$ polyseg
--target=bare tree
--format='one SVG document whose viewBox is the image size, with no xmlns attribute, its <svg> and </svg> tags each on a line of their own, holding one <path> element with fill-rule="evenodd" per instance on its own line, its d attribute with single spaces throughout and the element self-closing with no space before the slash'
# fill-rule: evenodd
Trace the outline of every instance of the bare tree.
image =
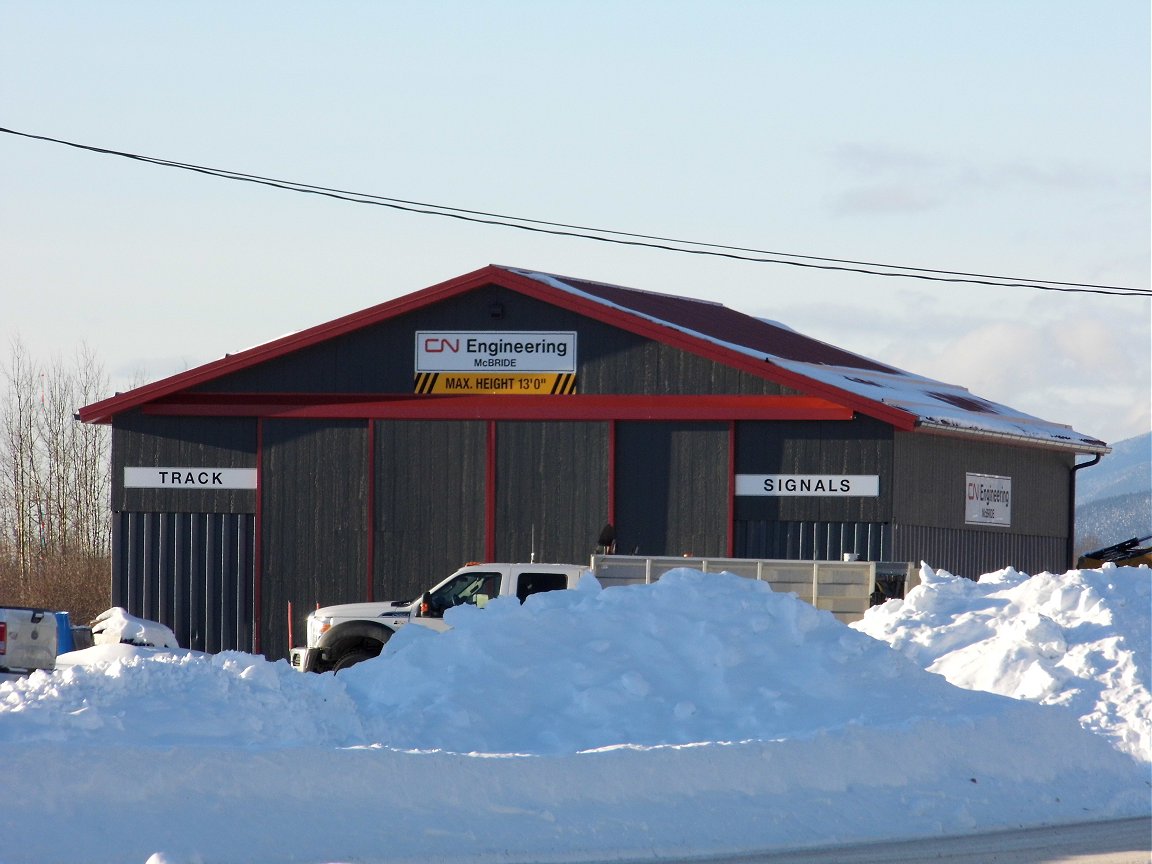
<svg viewBox="0 0 1152 864">
<path fill-rule="evenodd" d="M 37 492 L 34 417 L 35 372 L 22 342 L 16 338 L 11 345 L 9 365 L 5 372 L 6 387 L 3 404 L 3 463 L 4 467 L 2 505 L 9 568 L 14 570 L 17 593 L 23 597 L 28 592 L 32 561 L 36 553 L 35 534 L 37 503 Z"/>
<path fill-rule="evenodd" d="M 6 387 L 0 407 L 0 456 L 3 465 L 0 482 L 0 595 L 14 595 L 22 604 L 64 609 L 89 617 L 108 605 L 110 536 L 108 444 L 108 428 L 81 424 L 73 418 L 76 408 L 99 399 L 108 387 L 106 375 L 92 352 L 84 345 L 69 366 L 57 359 L 46 366 L 35 364 L 18 338 L 12 344 L 4 380 Z"/>
<path fill-rule="evenodd" d="M 77 519 L 76 531 L 81 545 L 90 555 L 106 559 L 110 553 L 110 488 L 109 429 L 106 425 L 82 424 L 75 420 L 72 424 L 75 472 L 72 485 L 74 497 L 73 511 Z M 73 393 L 77 407 L 93 403 L 107 395 L 109 384 L 106 373 L 89 346 L 83 345 L 78 356 L 77 376 Z"/>
</svg>

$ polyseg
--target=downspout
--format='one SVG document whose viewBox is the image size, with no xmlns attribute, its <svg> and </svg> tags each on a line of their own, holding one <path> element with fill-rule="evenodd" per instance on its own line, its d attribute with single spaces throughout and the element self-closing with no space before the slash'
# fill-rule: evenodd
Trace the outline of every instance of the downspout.
<svg viewBox="0 0 1152 864">
<path fill-rule="evenodd" d="M 1076 472 L 1082 469 L 1096 465 L 1101 461 L 1102 454 L 1096 452 L 1090 461 L 1079 464 L 1074 464 L 1069 476 L 1068 534 L 1067 536 L 1066 557 L 1070 569 L 1075 567 L 1075 521 L 1076 499 Z"/>
</svg>

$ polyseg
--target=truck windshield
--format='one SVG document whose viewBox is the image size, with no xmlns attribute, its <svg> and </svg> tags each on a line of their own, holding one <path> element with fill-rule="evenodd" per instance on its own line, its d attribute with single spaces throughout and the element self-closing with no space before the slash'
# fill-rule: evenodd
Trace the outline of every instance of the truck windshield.
<svg viewBox="0 0 1152 864">
<path fill-rule="evenodd" d="M 491 598 L 499 595 L 500 577 L 499 572 L 470 571 L 460 574 L 428 594 L 428 616 L 440 618 L 449 607 L 465 604 L 475 604 L 477 596 L 482 595 Z"/>
</svg>

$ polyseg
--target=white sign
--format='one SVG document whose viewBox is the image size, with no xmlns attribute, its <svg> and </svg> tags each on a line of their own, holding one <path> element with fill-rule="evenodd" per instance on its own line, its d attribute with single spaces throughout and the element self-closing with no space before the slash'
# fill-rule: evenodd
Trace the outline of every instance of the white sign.
<svg viewBox="0 0 1152 864">
<path fill-rule="evenodd" d="M 257 489 L 257 469 L 170 467 L 155 468 L 149 467 L 124 467 L 124 487 L 129 488 L 204 489 Z"/>
<path fill-rule="evenodd" d="M 576 332 L 528 331 L 418 331 L 416 335 L 415 372 L 576 372 Z"/>
<path fill-rule="evenodd" d="M 968 473 L 965 482 L 965 524 L 983 524 L 1003 526 L 1011 526 L 1011 493 L 1012 481 L 1010 477 Z"/>
<path fill-rule="evenodd" d="M 739 496 L 806 497 L 875 497 L 879 495 L 879 475 L 767 475 L 737 474 L 736 479 L 735 495 Z"/>
</svg>

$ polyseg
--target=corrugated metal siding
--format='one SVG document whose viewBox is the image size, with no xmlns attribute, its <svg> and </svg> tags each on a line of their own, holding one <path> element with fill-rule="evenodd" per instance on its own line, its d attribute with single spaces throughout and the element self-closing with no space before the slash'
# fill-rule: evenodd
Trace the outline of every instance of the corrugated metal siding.
<svg viewBox="0 0 1152 864">
<path fill-rule="evenodd" d="M 736 424 L 736 474 L 832 475 L 878 475 L 880 494 L 874 497 L 801 497 L 739 496 L 735 499 L 734 554 L 742 557 L 811 560 L 838 560 L 846 553 L 854 553 L 866 561 L 886 561 L 891 552 L 892 430 L 886 425 L 864 417 L 845 422 L 781 421 L 775 422 L 743 421 Z"/>
<path fill-rule="evenodd" d="M 768 395 L 790 394 L 796 392 L 712 361 L 510 291 L 492 286 L 388 321 L 215 380 L 197 390 L 201 392 L 288 392 L 404 393 L 413 391 L 415 334 L 418 330 L 572 330 L 578 334 L 577 392 L 588 394 L 695 394 L 700 393 Z M 493 318 L 490 312 L 495 303 L 502 309 L 502 318 Z"/>
<path fill-rule="evenodd" d="M 455 422 L 385 421 L 375 424 L 375 485 L 374 600 L 411 599 L 466 562 L 483 559 L 485 547 L 485 489 L 487 422 Z"/>
<path fill-rule="evenodd" d="M 1067 559 L 1067 536 L 1072 455 L 1056 451 L 922 434 L 897 433 L 895 438 L 896 470 L 894 482 L 894 557 L 898 560 L 921 562 L 972 578 L 1010 566 L 1029 573 L 1066 569 L 1072 564 Z M 967 472 L 1012 477 L 1012 525 L 1007 527 L 965 525 L 965 485 Z"/>
<path fill-rule="evenodd" d="M 933 567 L 973 579 L 985 573 L 994 572 L 1010 566 L 1024 573 L 1064 572 L 1073 564 L 1067 560 L 1067 549 L 1063 538 L 1030 535 L 974 529 L 949 529 L 910 525 L 897 525 L 894 532 L 894 559 L 918 563 L 922 561 Z"/>
<path fill-rule="evenodd" d="M 1069 508 L 1070 476 L 1074 455 L 1063 452 L 915 433 L 896 433 L 895 448 L 898 469 L 894 477 L 893 521 L 903 525 L 965 529 L 965 473 L 981 473 L 1012 478 L 1012 524 L 1009 528 L 983 529 L 996 532 L 1066 538 Z"/>
<path fill-rule="evenodd" d="M 303 638 L 306 613 L 318 603 L 327 604 L 362 601 L 366 597 L 368 516 L 367 511 L 367 422 L 361 421 L 265 420 L 263 439 L 261 554 L 262 558 L 261 605 L 261 651 L 272 660 L 288 656 L 287 610 L 292 603 L 294 638 Z"/>
<path fill-rule="evenodd" d="M 885 523 L 892 518 L 892 428 L 865 417 L 846 422 L 798 421 L 743 421 L 736 424 L 736 474 L 875 475 L 879 477 L 880 495 L 876 497 L 794 497 L 738 496 L 735 504 L 736 519 L 749 522 L 767 521 L 789 523 L 841 522 L 846 523 Z"/>
<path fill-rule="evenodd" d="M 202 512 L 255 513 L 255 492 L 251 490 L 124 489 L 124 467 L 181 467 L 256 468 L 256 420 L 248 418 L 171 417 L 130 413 L 116 417 L 113 427 L 112 466 L 112 509 L 139 512 Z"/>
<path fill-rule="evenodd" d="M 722 556 L 728 554 L 728 481 L 729 424 L 680 422 L 622 422 L 617 424 L 616 453 L 616 513 L 617 549 L 621 554 Z"/>
<path fill-rule="evenodd" d="M 736 557 L 805 560 L 840 560 L 845 553 L 856 553 L 861 561 L 890 561 L 893 547 L 891 526 L 883 523 L 756 521 L 736 520 L 734 527 L 734 553 Z"/>
<path fill-rule="evenodd" d="M 160 621 L 171 628 L 182 646 L 202 651 L 253 650 L 254 518 L 251 514 L 119 512 L 113 522 L 114 565 L 112 603 L 140 617 Z"/>
<path fill-rule="evenodd" d="M 583 562 L 594 550 L 598 536 L 608 516 L 608 423 L 599 422 L 503 422 L 496 424 L 496 510 L 495 543 L 497 561 L 528 561 L 535 551 L 537 562 Z"/>
<path fill-rule="evenodd" d="M 713 394 L 772 395 L 790 394 L 795 392 L 776 384 L 681 350 L 646 340 L 632 334 L 601 325 L 592 326 L 586 323 L 580 327 L 581 360 L 578 384 L 581 393 L 606 394 L 680 395 Z"/>
</svg>

